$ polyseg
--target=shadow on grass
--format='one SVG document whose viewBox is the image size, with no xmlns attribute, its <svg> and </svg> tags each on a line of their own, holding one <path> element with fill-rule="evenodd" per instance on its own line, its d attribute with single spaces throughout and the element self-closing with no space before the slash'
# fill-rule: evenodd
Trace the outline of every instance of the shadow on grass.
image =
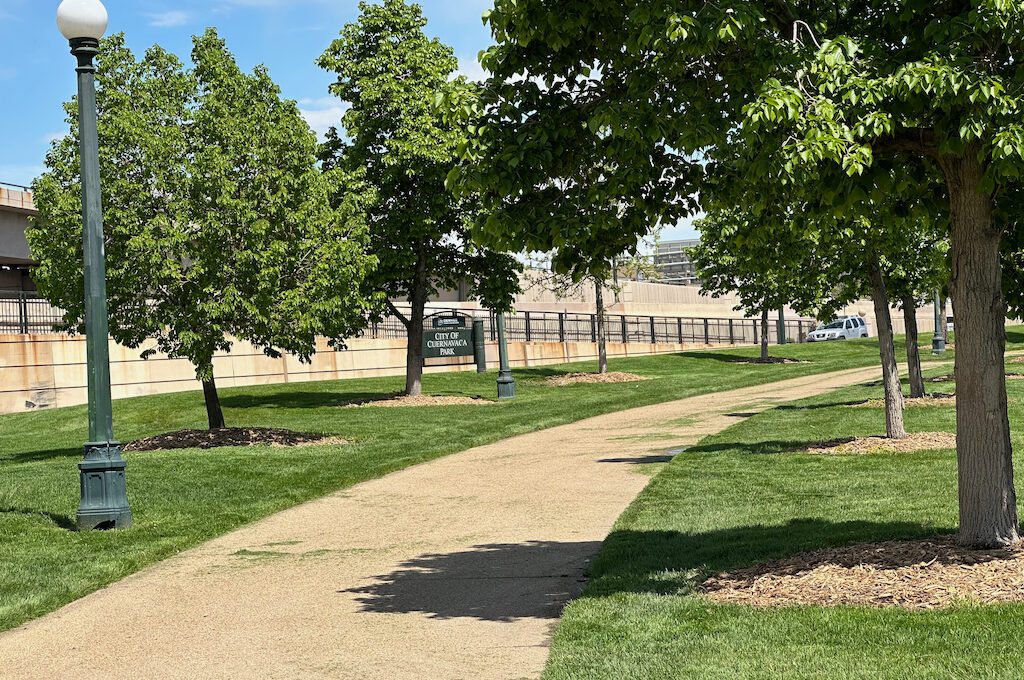
<svg viewBox="0 0 1024 680">
<path fill-rule="evenodd" d="M 734 354 L 718 351 L 700 351 L 698 352 L 683 352 L 672 355 L 679 357 L 690 359 L 703 360 L 710 360 L 723 363 L 748 364 L 755 358 L 747 354 Z M 774 364 L 763 364 L 766 365 L 776 365 Z"/>
<path fill-rule="evenodd" d="M 725 451 L 738 453 L 744 455 L 764 455 L 801 452 L 807 451 L 810 447 L 828 442 L 833 445 L 853 441 L 852 437 L 824 440 L 820 439 L 808 440 L 770 440 L 755 442 L 725 442 L 694 446 L 686 449 L 687 454 L 713 454 Z"/>
<path fill-rule="evenodd" d="M 444 554 L 425 554 L 407 561 L 391 573 L 378 576 L 379 583 L 337 592 L 358 594 L 363 611 L 383 613 L 422 613 L 436 619 L 471 618 L 488 621 L 505 622 L 523 618 L 558 619 L 565 604 L 579 593 L 585 581 L 585 572 L 590 560 L 600 548 L 600 542 L 563 542 L 538 541 L 516 544 L 492 544 L 475 546 L 469 550 Z"/>
<path fill-rule="evenodd" d="M 885 523 L 866 521 L 833 522 L 820 519 L 797 519 L 780 526 L 743 526 L 695 534 L 667 531 L 616 530 L 609 536 L 592 569 L 593 581 L 585 593 L 585 597 L 601 597 L 625 592 L 634 593 L 675 594 L 690 592 L 712 574 L 780 559 L 811 550 L 887 540 L 933 537 L 938 533 L 934 527 L 908 522 Z"/>
<path fill-rule="evenodd" d="M 61 458 L 82 458 L 84 451 L 80 446 L 76 448 L 53 449 L 25 452 L 13 452 L 0 454 L 0 463 L 24 463 L 46 461 Z"/>
<path fill-rule="evenodd" d="M 0 507 L 0 515 L 11 515 L 34 516 L 40 517 L 50 521 L 59 528 L 69 531 L 77 531 L 77 526 L 74 520 L 67 516 L 49 512 L 43 511 L 12 507 Z"/>
<path fill-rule="evenodd" d="M 783 404 L 776 406 L 774 410 L 783 411 L 803 411 L 818 410 L 842 407 L 858 406 L 866 403 L 867 399 L 860 399 L 856 400 L 849 400 L 833 402 L 806 404 Z"/>
<path fill-rule="evenodd" d="M 296 391 L 277 394 L 253 395 L 234 395 L 223 397 L 221 401 L 223 407 L 237 409 L 262 408 L 306 409 L 343 406 L 387 399 L 395 396 L 396 392 L 300 392 Z"/>
<path fill-rule="evenodd" d="M 512 370 L 514 377 L 527 379 L 531 378 L 544 379 L 551 377 L 569 375 L 578 371 L 564 370 L 551 368 L 537 367 L 531 368 L 517 368 Z"/>
</svg>

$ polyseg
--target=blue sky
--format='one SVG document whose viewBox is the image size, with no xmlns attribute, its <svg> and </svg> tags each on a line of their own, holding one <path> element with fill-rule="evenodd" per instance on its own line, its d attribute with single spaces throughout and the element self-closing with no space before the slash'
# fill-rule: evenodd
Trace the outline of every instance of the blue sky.
<svg viewBox="0 0 1024 680">
<path fill-rule="evenodd" d="M 329 97 L 326 89 L 332 78 L 313 64 L 343 25 L 358 16 L 358 0 L 104 0 L 111 18 L 109 32 L 124 32 L 129 45 L 137 54 L 156 42 L 187 60 L 191 37 L 210 25 L 216 27 L 244 69 L 265 63 L 286 97 L 297 100 L 311 125 L 320 132 L 340 119 L 339 102 Z M 0 62 L 0 127 L 0 181 L 27 185 L 42 169 L 44 156 L 51 138 L 66 131 L 61 104 L 75 92 L 74 61 L 54 22 L 59 0 L 0 0 L 0 43 L 5 57 Z M 476 61 L 477 54 L 491 44 L 491 35 L 480 19 L 493 0 L 419 0 L 429 21 L 427 31 L 455 48 L 463 72 L 476 79 L 484 74 Z M 670 229 L 663 234 L 663 238 L 688 237 L 692 232 L 687 229 Z"/>
</svg>

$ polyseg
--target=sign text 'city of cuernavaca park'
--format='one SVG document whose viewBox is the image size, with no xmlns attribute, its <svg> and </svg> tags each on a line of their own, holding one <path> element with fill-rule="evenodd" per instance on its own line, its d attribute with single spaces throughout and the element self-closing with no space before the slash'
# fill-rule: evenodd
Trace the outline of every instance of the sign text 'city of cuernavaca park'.
<svg viewBox="0 0 1024 680">
<path fill-rule="evenodd" d="M 424 331 L 424 340 L 423 353 L 424 359 L 475 356 L 473 330 L 467 326 L 466 316 L 459 316 L 437 316 L 432 319 L 433 328 Z"/>
</svg>

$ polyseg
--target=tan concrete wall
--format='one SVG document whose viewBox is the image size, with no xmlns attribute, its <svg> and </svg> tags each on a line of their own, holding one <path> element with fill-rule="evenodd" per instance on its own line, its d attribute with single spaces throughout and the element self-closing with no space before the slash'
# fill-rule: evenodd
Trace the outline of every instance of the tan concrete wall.
<svg viewBox="0 0 1024 680">
<path fill-rule="evenodd" d="M 0 335 L 0 414 L 82 404 L 87 401 L 84 338 L 58 335 Z M 345 351 L 334 351 L 324 343 L 310 365 L 306 365 L 291 357 L 269 358 L 246 342 L 236 342 L 232 353 L 215 357 L 215 374 L 218 386 L 226 388 L 239 386 L 396 375 L 403 375 L 405 368 L 405 340 L 356 340 Z M 190 363 L 160 355 L 142 361 L 140 354 L 145 347 L 133 350 L 110 342 L 112 393 L 115 399 L 138 396 L 201 389 Z M 596 359 L 596 345 L 592 343 L 518 343 L 509 344 L 510 361 L 514 367 L 536 366 Z M 677 352 L 697 346 L 677 344 L 626 344 L 610 342 L 607 347 L 612 358 Z M 468 362 L 458 365 L 428 366 L 427 373 L 475 369 L 475 365 Z M 493 369 L 498 365 L 497 345 L 490 342 L 487 346 L 488 365 Z"/>
</svg>

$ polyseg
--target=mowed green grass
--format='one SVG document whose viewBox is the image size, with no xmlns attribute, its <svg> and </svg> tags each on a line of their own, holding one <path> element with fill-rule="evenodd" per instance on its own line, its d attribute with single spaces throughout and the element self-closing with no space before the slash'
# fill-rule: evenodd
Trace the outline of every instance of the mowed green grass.
<svg viewBox="0 0 1024 680">
<path fill-rule="evenodd" d="M 812 360 L 802 364 L 754 366 L 733 361 L 757 355 L 754 348 L 612 361 L 612 370 L 633 371 L 651 379 L 641 383 L 554 388 L 544 384 L 543 377 L 560 372 L 595 370 L 594 363 L 517 371 L 519 397 L 513 402 L 488 406 L 382 409 L 341 407 L 354 400 L 386 396 L 401 388 L 402 378 L 338 381 L 222 390 L 228 426 L 275 427 L 338 436 L 352 443 L 345 446 L 316 446 L 292 449 L 240 448 L 128 454 L 128 486 L 135 524 L 127 531 L 83 533 L 72 531 L 78 499 L 78 463 L 86 436 L 84 407 L 0 416 L 0 629 L 11 628 L 186 548 L 287 507 L 420 462 L 512 436 L 608 412 L 720 390 L 877 362 L 877 344 L 867 341 L 773 348 L 773 353 Z M 115 403 L 115 431 L 122 442 L 206 423 L 200 392 L 123 400 Z M 428 374 L 424 384 L 427 393 L 494 396 L 496 375 Z"/>
<path fill-rule="evenodd" d="M 709 574 L 781 558 L 810 549 L 892 539 L 930 536 L 956 531 L 957 513 L 955 452 L 950 450 L 897 455 L 829 456 L 795 453 L 809 443 L 842 437 L 885 434 L 883 409 L 850 408 L 847 404 L 881 395 L 880 386 L 849 389 L 784 406 L 746 420 L 684 452 L 664 468 L 618 522 L 594 564 L 585 595 L 565 609 L 544 680 L 586 679 L 591 680 L 789 678 L 939 679 L 1024 678 L 1024 606 L 959 606 L 942 611 L 912 612 L 897 609 L 792 607 L 771 609 L 712 604 L 694 592 Z M 909 431 L 955 431 L 953 407 L 908 408 L 907 423 Z M 1024 381 L 1008 382 L 1018 472 L 1024 462 Z M 953 392 L 954 383 L 929 384 L 935 392 Z"/>
</svg>

